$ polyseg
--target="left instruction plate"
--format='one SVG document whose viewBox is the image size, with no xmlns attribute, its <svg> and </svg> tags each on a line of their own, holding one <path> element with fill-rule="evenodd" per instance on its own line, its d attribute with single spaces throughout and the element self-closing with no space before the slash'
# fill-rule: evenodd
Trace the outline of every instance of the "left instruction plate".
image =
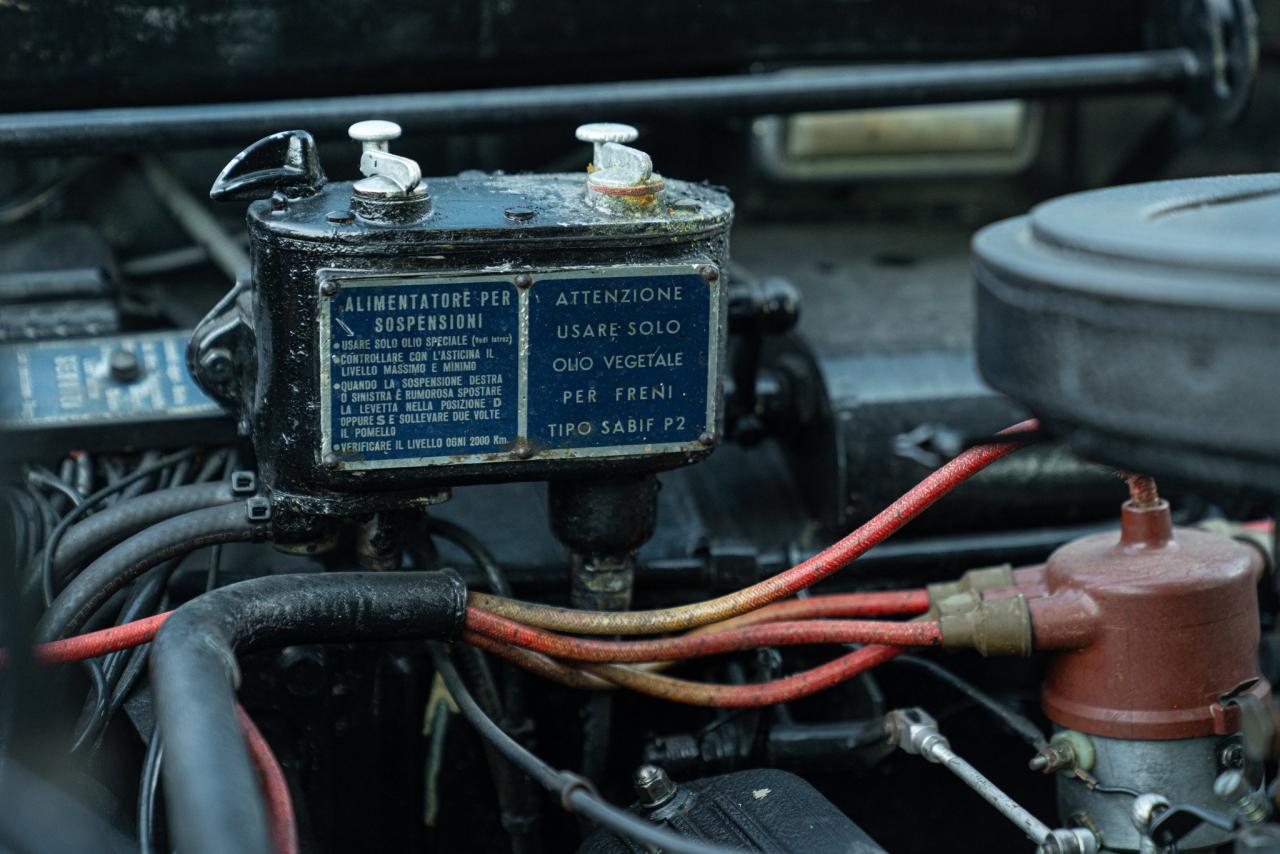
<svg viewBox="0 0 1280 854">
<path fill-rule="evenodd" d="M 508 277 L 387 277 L 349 276 L 328 272 L 321 274 L 320 325 L 322 437 L 326 462 L 346 470 L 489 462 L 508 458 L 518 430 L 519 313 L 517 288 Z"/>
</svg>

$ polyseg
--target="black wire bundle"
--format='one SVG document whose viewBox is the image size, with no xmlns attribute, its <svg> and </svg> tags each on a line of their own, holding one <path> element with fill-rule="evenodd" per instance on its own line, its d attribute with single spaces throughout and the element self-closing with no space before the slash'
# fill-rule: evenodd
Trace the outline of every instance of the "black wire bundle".
<svg viewBox="0 0 1280 854">
<path fill-rule="evenodd" d="M 554 769 L 516 741 L 484 713 L 459 674 L 443 644 L 434 642 L 430 646 L 433 663 L 462 714 L 482 738 L 510 762 L 535 781 L 557 796 L 562 806 L 622 836 L 671 854 L 728 854 L 736 850 L 681 835 L 610 804 L 601 799 L 587 781 L 573 773 Z"/>
<path fill-rule="evenodd" d="M 14 568 L 28 568 L 25 574 L 14 575 L 28 607 L 54 604 L 63 585 L 75 578 L 85 562 L 122 541 L 167 518 L 192 510 L 232 502 L 234 493 L 226 482 L 236 461 L 230 449 L 216 449 L 200 458 L 203 449 L 189 448 L 165 455 L 154 451 L 144 453 L 132 467 L 119 458 L 107 456 L 97 460 L 78 452 L 63 462 L 56 472 L 36 465 L 27 468 L 25 490 L 8 484 L 3 487 L 15 525 Z M 90 688 L 74 735 L 72 753 L 95 750 L 109 723 L 143 673 L 148 652 L 146 645 L 82 663 Z M 130 586 L 98 604 L 83 625 L 88 629 L 119 625 L 156 614 L 165 608 L 168 583 L 180 561 L 175 558 L 153 568 Z M 95 467 L 105 485 L 93 493 Z"/>
</svg>

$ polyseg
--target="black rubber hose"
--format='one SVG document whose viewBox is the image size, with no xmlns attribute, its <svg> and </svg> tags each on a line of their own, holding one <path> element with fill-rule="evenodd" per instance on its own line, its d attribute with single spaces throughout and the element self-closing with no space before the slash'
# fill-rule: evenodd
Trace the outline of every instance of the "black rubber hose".
<svg viewBox="0 0 1280 854">
<path fill-rule="evenodd" d="M 166 519 L 201 509 L 230 503 L 236 499 L 229 482 L 217 482 L 182 486 L 140 496 L 114 505 L 79 522 L 68 529 L 57 545 L 52 571 L 55 584 L 59 587 L 66 583 L 67 578 L 95 556 L 133 535 Z M 43 558 L 43 551 L 33 559 L 23 585 L 23 598 L 33 600 L 39 593 L 41 584 L 40 568 Z"/>
<path fill-rule="evenodd" d="M 461 630 L 465 619 L 466 587 L 455 573 L 428 573 L 347 573 L 288 575 L 254 579 L 209 592 L 180 607 L 165 623 L 152 645 L 150 673 L 158 731 L 164 741 L 163 786 L 172 843 L 184 854 L 272 854 L 260 790 L 235 710 L 239 672 L 235 652 L 255 648 L 311 643 L 451 638 Z"/>
<path fill-rule="evenodd" d="M 44 548 L 40 565 L 40 577 L 44 603 L 47 608 L 54 598 L 52 564 L 61 539 L 71 526 L 86 516 L 102 502 L 119 497 L 130 498 L 133 487 L 142 487 L 150 476 L 168 466 L 199 453 L 199 448 L 189 448 L 159 459 L 153 451 L 143 455 L 144 460 L 150 459 L 154 461 L 143 465 L 131 473 L 114 481 L 86 498 L 82 503 L 74 507 L 50 529 Z"/>
<path fill-rule="evenodd" d="M 79 629 L 92 613 L 114 593 L 154 566 L 202 547 L 226 542 L 257 542 L 270 538 L 270 521 L 250 519 L 248 501 L 197 510 L 169 519 L 152 526 L 119 544 L 95 560 L 58 595 L 37 625 L 36 642 L 47 642 L 65 637 Z"/>
</svg>

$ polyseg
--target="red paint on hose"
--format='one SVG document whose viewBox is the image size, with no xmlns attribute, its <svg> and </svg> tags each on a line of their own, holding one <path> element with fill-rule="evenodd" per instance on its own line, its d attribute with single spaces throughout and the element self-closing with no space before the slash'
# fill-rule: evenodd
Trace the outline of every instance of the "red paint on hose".
<svg viewBox="0 0 1280 854">
<path fill-rule="evenodd" d="M 820 692 L 853 678 L 908 650 L 896 646 L 868 645 L 817 667 L 769 682 L 740 685 L 725 685 L 692 681 L 639 670 L 635 668 L 618 665 L 584 665 L 585 670 L 617 685 L 659 698 L 687 704 L 720 708 L 755 708 L 797 700 Z"/>
<path fill-rule="evenodd" d="M 43 664 L 58 664 L 89 659 L 136 646 L 152 641 L 160 627 L 172 612 L 170 611 L 121 625 L 60 640 L 37 645 L 32 651 L 33 660 Z M 8 650 L 0 650 L 0 666 L 8 663 Z"/>
<path fill-rule="evenodd" d="M 672 632 L 729 619 L 786 598 L 830 576 L 893 534 L 938 500 L 979 471 L 1025 444 L 1017 440 L 976 446 L 965 451 L 935 471 L 876 516 L 832 546 L 809 559 L 770 578 L 739 591 L 699 603 L 654 610 L 625 612 L 587 611 L 524 602 L 481 593 L 469 593 L 469 602 L 486 610 L 529 625 L 577 634 L 628 635 Z M 1028 420 L 1001 431 L 1005 434 L 1024 432 L 1038 428 L 1036 420 Z"/>
<path fill-rule="evenodd" d="M 719 630 L 763 623 L 795 620 L 881 616 L 911 616 L 928 612 L 930 605 L 928 590 L 923 589 L 912 590 L 814 595 L 802 599 L 784 600 L 731 619 L 701 627 L 693 631 Z"/>
<path fill-rule="evenodd" d="M 792 701 L 815 694 L 853 678 L 906 651 L 900 647 L 869 645 L 814 668 L 770 682 L 742 685 L 725 685 L 674 678 L 647 671 L 638 667 L 611 664 L 595 665 L 587 664 L 571 665 L 530 650 L 510 645 L 470 631 L 463 631 L 462 640 L 484 649 L 533 673 L 574 688 L 599 690 L 612 684 L 665 700 L 691 705 L 725 708 L 751 708 Z"/>
<path fill-rule="evenodd" d="M 940 645 L 941 635 L 937 622 L 902 623 L 847 620 L 811 620 L 780 622 L 658 639 L 634 641 L 617 641 L 586 639 L 561 635 L 521 624 L 487 612 L 474 606 L 467 606 L 466 629 L 515 646 L 531 649 L 557 658 L 581 661 L 621 663 L 686 659 L 766 646 L 814 644 L 881 644 L 918 647 Z"/>
</svg>

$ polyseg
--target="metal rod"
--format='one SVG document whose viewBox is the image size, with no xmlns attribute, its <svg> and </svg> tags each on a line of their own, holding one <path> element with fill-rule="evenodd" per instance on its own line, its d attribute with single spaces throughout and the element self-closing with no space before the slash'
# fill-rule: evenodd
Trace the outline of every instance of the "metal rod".
<svg viewBox="0 0 1280 854">
<path fill-rule="evenodd" d="M 160 160 L 152 156 L 144 156 L 140 161 L 144 175 L 155 193 L 191 239 L 204 249 L 210 259 L 233 280 L 241 273 L 250 270 L 250 260 L 248 254 L 207 209 L 192 195 Z"/>
<path fill-rule="evenodd" d="M 947 768 L 980 796 L 1021 829 L 1038 845 L 1043 844 L 1050 834 L 1050 828 L 1025 809 L 1000 789 L 964 759 L 959 756 L 947 745 L 937 745 L 932 749 L 935 760 Z"/>
<path fill-rule="evenodd" d="M 342 133 L 351 121 L 374 116 L 396 120 L 409 132 L 490 128 L 537 122 L 620 119 L 632 120 L 652 116 L 746 116 L 882 106 L 1129 91 L 1176 90 L 1208 73 L 1206 66 L 1189 47 L 1142 52 L 1020 59 L 838 67 L 819 70 L 679 79 L 598 83 L 255 102 L 0 114 L 0 153 L 48 154 L 75 151 L 135 151 L 220 143 L 242 144 L 280 129 L 303 128 L 319 135 Z"/>
<path fill-rule="evenodd" d="M 980 796 L 1021 829 L 1038 845 L 1042 845 L 1055 832 L 1020 805 L 951 749 L 948 739 L 940 733 L 937 722 L 921 708 L 914 707 L 889 711 L 885 717 L 885 727 L 889 742 L 903 751 L 943 765 Z"/>
</svg>

